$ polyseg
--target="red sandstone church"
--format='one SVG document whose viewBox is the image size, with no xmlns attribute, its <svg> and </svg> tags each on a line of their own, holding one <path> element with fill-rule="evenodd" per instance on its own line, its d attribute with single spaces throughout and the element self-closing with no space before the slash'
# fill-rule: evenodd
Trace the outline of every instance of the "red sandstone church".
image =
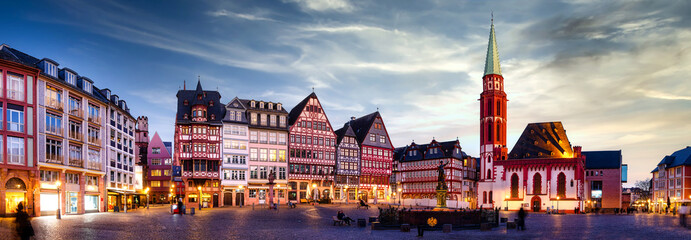
<svg viewBox="0 0 691 240">
<path fill-rule="evenodd" d="M 482 208 L 494 208 L 498 207 L 516 210 L 523 208 L 535 211 L 560 208 L 560 212 L 573 212 L 577 209 L 583 211 L 585 158 L 581 153 L 581 146 L 572 147 L 560 122 L 531 123 L 527 126 L 511 152 L 509 154 L 506 146 L 507 106 L 507 96 L 504 90 L 504 80 L 501 72 L 493 23 L 491 27 L 483 82 L 483 91 L 480 97 L 481 113 L 480 178 L 478 185 L 478 205 Z"/>
</svg>

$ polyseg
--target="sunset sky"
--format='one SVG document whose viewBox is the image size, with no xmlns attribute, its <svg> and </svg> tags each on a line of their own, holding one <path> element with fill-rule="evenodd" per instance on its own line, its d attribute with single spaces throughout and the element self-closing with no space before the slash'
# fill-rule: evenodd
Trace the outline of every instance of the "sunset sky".
<svg viewBox="0 0 691 240">
<path fill-rule="evenodd" d="M 664 156 L 691 144 L 691 1 L 592 1 L 588 0 L 550 1 L 350 1 L 346 0 L 222 1 L 106 1 L 68 0 L 64 1 L 13 1 L 2 4 L 0 42 L 39 58 L 47 57 L 95 81 L 97 87 L 110 89 L 128 102 L 133 114 L 149 116 L 150 131 L 158 131 L 164 141 L 172 141 L 177 91 L 187 82 L 187 88 L 193 88 L 199 75 L 205 90 L 219 90 L 225 103 L 235 97 L 282 102 L 288 110 L 314 89 L 335 129 L 352 116 L 361 116 L 379 109 L 395 146 L 439 140 L 459 139 L 464 150 L 472 156 L 479 156 L 479 98 L 492 10 L 508 99 L 508 144 L 511 149 L 526 125 L 531 122 L 562 121 L 572 145 L 583 146 L 583 150 L 623 150 L 624 163 L 629 164 L 629 186 L 638 180 L 650 177 L 650 172 Z"/>
</svg>

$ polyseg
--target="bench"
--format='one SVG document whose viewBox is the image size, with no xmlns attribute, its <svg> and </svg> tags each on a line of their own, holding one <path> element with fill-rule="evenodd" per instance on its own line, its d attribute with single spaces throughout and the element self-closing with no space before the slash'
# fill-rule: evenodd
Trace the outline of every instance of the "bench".
<svg viewBox="0 0 691 240">
<path fill-rule="evenodd" d="M 333 226 L 336 226 L 337 223 L 339 226 L 343 226 L 345 223 L 344 221 L 337 218 L 337 216 L 332 216 L 333 222 Z"/>
</svg>

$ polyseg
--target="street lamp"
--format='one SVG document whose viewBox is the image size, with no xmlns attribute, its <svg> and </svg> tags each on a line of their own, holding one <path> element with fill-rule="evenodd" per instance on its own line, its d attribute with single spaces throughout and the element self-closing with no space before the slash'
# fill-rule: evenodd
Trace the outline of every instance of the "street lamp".
<svg viewBox="0 0 691 240">
<path fill-rule="evenodd" d="M 201 200 L 202 202 L 202 187 L 200 186 L 198 186 L 199 196 L 198 200 L 199 204 L 199 209 L 201 212 L 202 205 Z"/>
<path fill-rule="evenodd" d="M 349 199 L 348 192 L 348 185 L 346 185 L 344 186 L 345 192 L 345 203 L 348 204 L 348 197 Z"/>
<path fill-rule="evenodd" d="M 147 200 L 146 204 L 147 202 L 147 211 L 149 208 L 149 187 L 147 187 L 145 191 L 145 192 L 147 195 L 146 202 Z"/>
<path fill-rule="evenodd" d="M 559 201 L 560 197 L 558 195 L 557 200 L 557 215 L 559 212 Z"/>
<path fill-rule="evenodd" d="M 508 205 L 509 201 L 508 203 L 509 195 L 505 195 L 505 199 L 506 205 L 505 211 L 508 211 Z"/>
<path fill-rule="evenodd" d="M 312 188 L 312 193 L 313 197 L 312 195 L 313 200 L 315 200 L 316 202 L 317 198 L 317 194 L 319 193 L 317 189 L 317 185 L 318 184 L 314 183 L 312 185 L 313 190 Z"/>
<path fill-rule="evenodd" d="M 402 195 L 401 196 L 402 189 L 399 187 L 397 190 L 399 194 L 399 200 L 398 198 L 399 202 L 399 207 L 401 205 L 401 201 Z"/>
<path fill-rule="evenodd" d="M 57 210 L 56 219 L 61 219 L 60 200 L 60 189 L 61 181 L 57 180 L 59 181 L 56 181 L 57 192 L 58 198 L 58 205 Z"/>
</svg>

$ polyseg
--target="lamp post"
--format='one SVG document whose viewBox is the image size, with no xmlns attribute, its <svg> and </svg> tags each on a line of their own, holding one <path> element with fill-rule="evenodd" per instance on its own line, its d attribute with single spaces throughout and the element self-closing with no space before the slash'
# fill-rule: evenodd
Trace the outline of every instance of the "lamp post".
<svg viewBox="0 0 691 240">
<path fill-rule="evenodd" d="M 591 204 L 590 206 L 591 201 L 589 200 L 587 200 L 588 205 L 586 206 L 589 208 L 591 208 Z"/>
<path fill-rule="evenodd" d="M 399 194 L 399 200 L 398 198 L 399 202 L 399 207 L 401 205 L 401 201 L 402 195 L 401 196 L 402 189 L 399 187 L 397 190 Z"/>
<path fill-rule="evenodd" d="M 240 185 L 238 186 L 239 190 L 242 190 L 244 186 L 242 185 Z M 240 206 L 241 208 L 243 204 L 244 206 L 244 200 L 242 205 L 241 203 Z M 244 196 L 244 191 L 243 194 Z"/>
<path fill-rule="evenodd" d="M 560 197 L 558 195 L 557 200 L 557 214 L 559 214 L 559 201 Z"/>
<path fill-rule="evenodd" d="M 349 199 L 348 192 L 348 185 L 346 185 L 344 186 L 345 192 L 344 191 L 345 199 L 345 203 L 348 204 L 348 197 Z"/>
<path fill-rule="evenodd" d="M 506 206 L 505 211 L 508 211 L 508 205 L 509 201 L 508 203 L 509 195 L 506 195 L 505 198 Z"/>
<path fill-rule="evenodd" d="M 57 180 L 55 184 L 56 184 L 57 189 L 58 201 L 56 219 L 61 219 L 61 215 L 60 202 L 61 202 L 60 197 L 60 189 L 61 181 Z"/>
<path fill-rule="evenodd" d="M 146 199 L 147 211 L 149 208 L 149 187 L 147 187 L 145 191 L 145 192 L 147 196 L 146 195 Z"/>
<path fill-rule="evenodd" d="M 198 200 L 199 204 L 199 209 L 201 212 L 202 204 L 202 187 L 200 186 L 198 186 L 199 196 Z"/>
<path fill-rule="evenodd" d="M 312 193 L 313 197 L 312 195 L 313 200 L 315 200 L 316 202 L 317 198 L 317 194 L 319 193 L 317 189 L 317 185 L 318 184 L 314 183 L 312 185 L 313 190 L 312 188 Z"/>
</svg>

